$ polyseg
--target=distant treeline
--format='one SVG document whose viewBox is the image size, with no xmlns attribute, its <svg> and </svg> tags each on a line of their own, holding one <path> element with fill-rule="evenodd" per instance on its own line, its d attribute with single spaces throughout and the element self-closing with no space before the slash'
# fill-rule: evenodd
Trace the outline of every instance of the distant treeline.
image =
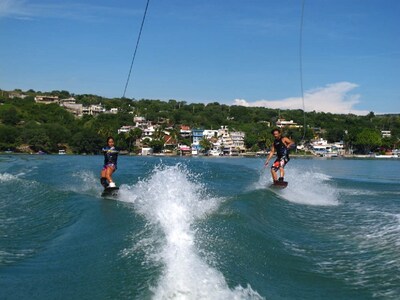
<svg viewBox="0 0 400 300">
<path fill-rule="evenodd" d="M 0 151 L 9 150 L 22 151 L 23 146 L 28 147 L 34 151 L 57 152 L 60 148 L 75 153 L 98 153 L 105 142 L 106 137 L 111 135 L 116 137 L 118 148 L 130 151 L 135 151 L 132 141 L 137 136 L 126 134 L 117 135 L 117 130 L 124 125 L 134 125 L 133 115 L 142 116 L 148 120 L 156 122 L 167 119 L 170 121 L 161 126 L 173 125 L 178 132 L 180 124 L 188 125 L 192 128 L 217 129 L 226 124 L 230 130 L 243 131 L 246 135 L 245 141 L 247 148 L 253 151 L 268 148 L 272 141 L 270 131 L 275 125 L 278 118 L 292 120 L 300 125 L 304 125 L 304 115 L 302 110 L 281 110 L 259 107 L 230 106 L 216 102 L 206 104 L 172 100 L 167 101 L 143 99 L 139 100 L 123 98 L 115 98 L 111 99 L 89 94 L 77 95 L 64 91 L 41 92 L 32 90 L 25 91 L 17 90 L 10 92 L 0 90 Z M 310 141 L 316 137 L 324 138 L 331 142 L 344 140 L 346 147 L 361 153 L 398 147 L 400 135 L 400 115 L 376 115 L 372 112 L 365 116 L 359 116 L 351 114 L 333 114 L 313 111 L 305 114 L 306 130 L 299 128 L 284 129 L 284 134 L 294 139 L 297 143 Z M 34 100 L 35 95 L 52 95 L 61 98 L 75 97 L 77 103 L 88 105 L 101 103 L 106 109 L 119 108 L 118 114 L 101 114 L 97 116 L 85 116 L 77 118 L 63 108 L 55 104 L 37 104 Z M 24 99 L 8 97 L 11 92 L 27 95 Z M 391 138 L 382 138 L 381 130 L 391 130 Z"/>
</svg>

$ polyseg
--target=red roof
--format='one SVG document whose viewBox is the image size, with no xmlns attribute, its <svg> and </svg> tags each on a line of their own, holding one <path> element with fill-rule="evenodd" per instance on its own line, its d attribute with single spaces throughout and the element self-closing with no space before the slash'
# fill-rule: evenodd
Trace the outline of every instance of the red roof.
<svg viewBox="0 0 400 300">
<path fill-rule="evenodd" d="M 185 125 L 181 125 L 180 128 L 182 130 L 187 130 L 187 131 L 191 130 L 190 127 L 191 126 Z"/>
<path fill-rule="evenodd" d="M 167 145 L 176 145 L 177 143 L 177 141 L 169 135 L 164 135 L 164 144 Z"/>
</svg>

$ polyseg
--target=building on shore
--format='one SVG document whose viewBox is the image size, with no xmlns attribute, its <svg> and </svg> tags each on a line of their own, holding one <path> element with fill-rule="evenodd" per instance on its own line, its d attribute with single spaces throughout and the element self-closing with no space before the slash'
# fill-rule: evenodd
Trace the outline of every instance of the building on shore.
<svg viewBox="0 0 400 300">
<path fill-rule="evenodd" d="M 8 96 L 11 99 L 20 98 L 18 99 L 23 99 L 27 97 L 28 97 L 28 95 L 17 92 L 10 92 Z"/>
<path fill-rule="evenodd" d="M 381 134 L 382 138 L 390 138 L 391 136 L 391 131 L 389 130 L 381 130 Z"/>
<path fill-rule="evenodd" d="M 83 115 L 89 115 L 96 116 L 100 114 L 105 112 L 106 111 L 101 104 L 91 105 L 87 107 L 83 107 Z"/>
<path fill-rule="evenodd" d="M 117 134 L 123 133 L 127 133 L 135 128 L 135 126 L 131 126 L 127 125 L 126 126 L 122 126 L 120 129 L 119 128 L 117 132 L 119 133 Z"/>
<path fill-rule="evenodd" d="M 321 138 L 317 140 L 316 140 L 311 143 L 311 151 L 314 155 L 321 156 L 329 157 L 340 156 L 344 155 L 344 145 L 343 141 L 332 143 L 328 143 L 328 141 Z"/>
<path fill-rule="evenodd" d="M 279 118 L 276 123 L 276 126 L 280 128 L 303 128 L 301 127 L 303 126 L 299 125 L 292 120 L 288 121 L 284 119 L 281 119 Z"/>
<path fill-rule="evenodd" d="M 181 137 L 186 139 L 190 139 L 192 135 L 192 131 L 190 127 L 191 126 L 184 125 L 180 125 L 180 129 L 179 133 Z"/>
<path fill-rule="evenodd" d="M 68 98 L 59 100 L 59 105 L 63 107 L 68 111 L 74 115 L 76 117 L 82 117 L 83 113 L 83 106 L 82 104 L 78 104 L 76 103 L 76 99 L 72 97 L 70 97 Z"/>
<path fill-rule="evenodd" d="M 192 155 L 197 155 L 200 153 L 201 149 L 200 142 L 203 138 L 203 134 L 204 130 L 203 128 L 195 128 L 197 129 L 192 129 Z"/>
<path fill-rule="evenodd" d="M 36 103 L 45 104 L 51 104 L 56 103 L 54 104 L 59 104 L 59 97 L 57 96 L 37 95 L 39 96 L 35 96 L 34 100 Z"/>
</svg>

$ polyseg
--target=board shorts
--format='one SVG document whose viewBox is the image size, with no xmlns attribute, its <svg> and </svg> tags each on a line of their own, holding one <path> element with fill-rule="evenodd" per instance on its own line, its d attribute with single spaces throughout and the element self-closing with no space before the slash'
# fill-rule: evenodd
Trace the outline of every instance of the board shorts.
<svg viewBox="0 0 400 300">
<path fill-rule="evenodd" d="M 114 164 L 112 163 L 108 163 L 110 164 L 104 165 L 102 170 L 105 170 L 110 167 L 115 169 L 114 170 L 118 169 L 116 168 L 118 167 Z"/>
<path fill-rule="evenodd" d="M 286 156 L 282 156 L 284 157 L 278 158 L 276 159 L 271 167 L 271 169 L 272 169 L 276 172 L 282 167 L 283 169 L 288 162 L 289 160 Z"/>
</svg>

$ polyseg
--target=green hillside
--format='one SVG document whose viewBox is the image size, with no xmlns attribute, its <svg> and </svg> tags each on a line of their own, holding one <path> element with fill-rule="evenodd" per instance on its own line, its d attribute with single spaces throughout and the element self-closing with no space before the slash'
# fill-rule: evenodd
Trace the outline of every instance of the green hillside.
<svg viewBox="0 0 400 300">
<path fill-rule="evenodd" d="M 168 119 L 161 126 L 172 126 L 177 133 L 181 124 L 188 125 L 192 128 L 217 129 L 222 125 L 227 125 L 231 130 L 244 131 L 246 135 L 245 142 L 248 149 L 256 150 L 268 148 L 271 142 L 270 129 L 274 127 L 278 117 L 288 120 L 292 120 L 300 125 L 306 124 L 306 130 L 299 128 L 285 129 L 284 134 L 289 136 L 298 143 L 307 142 L 316 137 L 324 138 L 331 142 L 343 140 L 346 146 L 355 149 L 359 154 L 371 151 L 381 151 L 398 147 L 400 135 L 400 118 L 399 114 L 387 115 L 376 115 L 372 112 L 365 116 L 309 112 L 304 115 L 302 110 L 280 110 L 258 107 L 231 106 L 215 102 L 207 104 L 172 100 L 166 101 L 144 99 L 140 100 L 115 98 L 111 99 L 93 95 L 73 95 L 66 91 L 36 92 L 32 90 L 25 91 L 17 90 L 12 92 L 0 90 L 0 151 L 8 150 L 19 151 L 43 151 L 55 154 L 60 148 L 75 153 L 98 153 L 108 135 L 116 136 L 117 145 L 122 149 L 131 151 L 132 136 L 125 134 L 117 135 L 117 130 L 124 125 L 134 125 L 133 115 L 142 116 L 151 121 L 157 122 Z M 101 103 L 105 109 L 118 108 L 118 114 L 101 114 L 97 116 L 85 115 L 79 119 L 58 104 L 39 104 L 34 101 L 35 95 L 54 95 L 62 99 L 73 96 L 78 104 L 88 105 Z M 381 130 L 391 130 L 391 138 L 381 138 Z M 8 97 L 13 93 L 28 95 L 24 99 Z"/>
</svg>

